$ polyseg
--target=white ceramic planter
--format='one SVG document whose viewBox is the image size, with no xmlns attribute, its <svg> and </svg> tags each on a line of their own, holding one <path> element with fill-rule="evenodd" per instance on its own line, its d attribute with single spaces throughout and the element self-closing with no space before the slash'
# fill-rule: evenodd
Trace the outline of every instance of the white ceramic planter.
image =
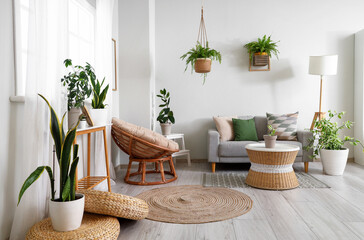
<svg viewBox="0 0 364 240">
<path fill-rule="evenodd" d="M 74 128 L 76 125 L 78 121 L 79 117 L 81 114 L 81 109 L 79 108 L 71 108 L 68 112 L 68 129 Z"/>
<path fill-rule="evenodd" d="M 105 108 L 106 109 L 90 109 L 90 114 L 92 119 L 95 126 L 105 125 L 109 123 L 108 118 L 108 113 L 109 109 Z"/>
<path fill-rule="evenodd" d="M 320 156 L 323 167 L 324 172 L 329 175 L 342 175 L 345 169 L 349 152 L 349 148 L 344 148 L 341 150 L 331 150 L 321 149 L 320 152 Z"/>
<path fill-rule="evenodd" d="M 87 124 L 86 120 L 81 120 L 78 126 L 78 129 L 83 129 L 87 128 L 88 125 Z"/>
<path fill-rule="evenodd" d="M 160 123 L 162 134 L 163 135 L 170 135 L 171 133 L 172 124 L 170 123 Z"/>
<path fill-rule="evenodd" d="M 81 226 L 84 210 L 85 198 L 83 194 L 76 194 L 76 200 L 72 201 L 64 202 L 60 202 L 49 200 L 49 212 L 52 224 L 53 229 L 57 231 L 71 231 L 76 229 Z"/>
</svg>

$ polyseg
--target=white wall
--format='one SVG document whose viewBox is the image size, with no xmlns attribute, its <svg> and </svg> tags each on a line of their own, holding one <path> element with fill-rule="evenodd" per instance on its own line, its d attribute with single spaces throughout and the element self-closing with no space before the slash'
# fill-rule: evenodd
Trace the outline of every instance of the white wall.
<svg viewBox="0 0 364 240">
<path fill-rule="evenodd" d="M 14 52 L 13 41 L 12 0 L 5 0 L 0 2 L 0 29 L 1 33 L 0 44 L 0 70 L 1 74 L 0 103 L 0 108 L 2 111 L 2 115 L 0 118 L 0 126 L 2 126 L 2 136 L 0 142 L 0 217 L 0 240 L 5 239 L 9 237 L 13 218 L 16 205 L 18 190 L 14 183 L 16 177 L 15 170 L 15 164 L 22 156 L 22 140 L 24 136 L 21 135 L 22 131 L 22 122 L 23 104 L 10 103 L 9 97 L 15 93 L 14 74 Z"/>
</svg>

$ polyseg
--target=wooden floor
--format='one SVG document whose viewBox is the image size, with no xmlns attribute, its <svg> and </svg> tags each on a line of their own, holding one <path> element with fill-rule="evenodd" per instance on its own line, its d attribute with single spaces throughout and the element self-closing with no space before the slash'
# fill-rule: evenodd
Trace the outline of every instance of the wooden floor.
<svg viewBox="0 0 364 240">
<path fill-rule="evenodd" d="M 174 224 L 164 223 L 147 220 L 135 221 L 120 219 L 121 229 L 119 239 L 146 239 L 150 240 L 159 239 L 173 240 L 214 239 L 219 240 L 226 239 L 270 239 L 296 239 L 364 239 L 364 167 L 354 163 L 349 163 L 343 176 L 323 176 L 321 162 L 310 163 L 309 173 L 330 186 L 332 188 L 320 189 L 298 189 L 282 191 L 272 191 L 249 188 L 235 189 L 250 196 L 254 202 L 252 210 L 246 214 L 236 218 L 220 222 L 203 224 Z M 112 186 L 113 192 L 134 196 L 146 190 L 167 186 L 180 185 L 202 185 L 202 172 L 210 172 L 210 163 L 192 163 L 191 168 L 184 163 L 178 163 L 176 167 L 178 180 L 165 185 L 149 186 L 139 186 L 124 184 L 125 168 L 117 171 L 116 185 Z M 249 165 L 232 164 L 218 165 L 216 171 L 228 171 L 240 169 L 248 169 Z M 295 171 L 303 171 L 303 163 L 295 163 Z"/>
</svg>

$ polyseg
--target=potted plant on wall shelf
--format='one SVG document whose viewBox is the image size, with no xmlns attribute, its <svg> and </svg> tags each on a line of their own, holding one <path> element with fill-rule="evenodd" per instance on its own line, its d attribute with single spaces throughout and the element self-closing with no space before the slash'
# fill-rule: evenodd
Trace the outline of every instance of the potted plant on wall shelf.
<svg viewBox="0 0 364 240">
<path fill-rule="evenodd" d="M 81 113 L 81 109 L 84 105 L 84 101 L 91 95 L 92 90 L 89 81 L 89 79 L 84 67 L 78 65 L 74 66 L 72 64 L 72 60 L 67 58 L 64 62 L 65 68 L 72 67 L 72 71 L 70 72 L 61 79 L 63 86 L 67 86 L 68 110 L 68 129 L 74 128 L 74 127 L 78 120 Z"/>
<path fill-rule="evenodd" d="M 258 39 L 259 40 L 250 42 L 244 45 L 244 48 L 246 48 L 248 52 L 249 56 L 250 63 L 252 63 L 254 67 L 255 66 L 265 66 L 269 64 L 269 58 L 271 58 L 274 54 L 278 60 L 278 56 L 279 52 L 276 44 L 280 41 L 274 43 L 271 39 L 271 36 L 267 37 L 265 34 L 262 38 L 258 38 Z"/>
<path fill-rule="evenodd" d="M 105 77 L 101 83 L 99 81 L 96 77 L 93 67 L 88 63 L 87 64 L 85 68 L 88 76 L 89 76 L 93 91 L 93 95 L 92 102 L 91 104 L 92 108 L 90 111 L 91 117 L 94 123 L 94 125 L 104 125 L 108 123 L 108 109 L 105 108 L 107 104 L 104 104 L 109 87 L 108 83 L 104 89 L 102 89 L 102 87 L 105 81 Z"/>
<path fill-rule="evenodd" d="M 358 140 L 348 136 L 342 138 L 339 136 L 339 132 L 344 129 L 349 129 L 353 126 L 353 122 L 349 121 L 344 122 L 340 125 L 336 122 L 331 122 L 334 117 L 341 119 L 345 112 L 336 113 L 336 112 L 328 111 L 329 115 L 328 119 L 324 118 L 315 122 L 314 130 L 309 130 L 313 133 L 313 137 L 308 140 L 308 145 L 304 148 L 305 150 L 314 149 L 312 158 L 316 158 L 320 154 L 321 161 L 323 166 L 323 170 L 326 174 L 331 175 L 342 175 L 345 169 L 349 152 L 348 148 L 344 147 L 344 144 L 347 142 L 355 146 L 359 144 L 364 148 L 363 144 Z"/>
<path fill-rule="evenodd" d="M 172 124 L 173 124 L 175 123 L 175 119 L 173 115 L 173 111 L 171 111 L 169 106 L 170 102 L 170 93 L 166 91 L 165 87 L 164 89 L 160 90 L 160 94 L 156 95 L 164 102 L 158 106 L 161 107 L 163 107 L 158 116 L 156 120 L 160 122 L 160 124 L 162 132 L 163 135 L 167 135 L 171 134 L 171 130 Z"/>
<path fill-rule="evenodd" d="M 221 56 L 220 52 L 219 52 L 214 49 L 209 48 L 208 42 L 206 42 L 206 47 L 202 46 L 199 41 L 198 43 L 197 41 L 196 47 L 191 49 L 186 53 L 180 57 L 182 60 L 186 59 L 186 65 L 185 72 L 190 64 L 192 73 L 194 68 L 196 73 L 202 73 L 204 77 L 203 84 L 205 83 L 207 75 L 207 73 L 211 71 L 211 68 L 212 60 L 219 61 L 217 62 L 221 63 Z"/>
<path fill-rule="evenodd" d="M 269 130 L 268 134 L 263 136 L 264 138 L 265 144 L 265 148 L 274 148 L 275 146 L 276 141 L 277 137 L 277 135 L 275 135 L 276 131 L 276 129 L 274 129 L 272 125 L 268 125 L 267 128 L 268 126 L 268 132 Z"/>
<path fill-rule="evenodd" d="M 55 169 L 52 170 L 50 166 L 39 166 L 25 181 L 19 193 L 18 204 L 19 204 L 24 193 L 41 175 L 46 170 L 50 179 L 51 189 L 51 198 L 49 202 L 49 212 L 53 228 L 57 231 L 69 231 L 77 229 L 81 225 L 84 209 L 84 195 L 75 193 L 76 170 L 79 159 L 78 154 L 78 145 L 73 143 L 76 136 L 77 122 L 75 127 L 71 129 L 65 134 L 63 128 L 65 114 L 64 113 L 61 123 L 57 115 L 46 98 L 39 94 L 46 102 L 48 104 L 50 111 L 50 129 L 54 142 L 59 168 L 59 195 L 56 199 L 54 185 L 54 173 Z M 72 144 L 73 146 L 73 153 L 71 157 Z"/>
</svg>

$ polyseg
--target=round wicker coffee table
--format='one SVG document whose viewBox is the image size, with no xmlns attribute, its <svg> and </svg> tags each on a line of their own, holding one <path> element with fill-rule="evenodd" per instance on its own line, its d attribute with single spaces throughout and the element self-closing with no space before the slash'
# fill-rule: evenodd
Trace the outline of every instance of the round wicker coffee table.
<svg viewBox="0 0 364 240">
<path fill-rule="evenodd" d="M 265 143 L 255 143 L 253 144 L 249 144 L 245 147 L 247 151 L 251 164 L 250 170 L 246 179 L 246 184 L 256 188 L 276 190 L 282 190 L 295 188 L 299 186 L 298 181 L 292 167 L 297 154 L 299 150 L 298 146 L 287 144 L 276 144 L 275 148 L 265 148 Z"/>
<path fill-rule="evenodd" d="M 120 226 L 119 222 L 117 218 L 108 216 L 100 215 L 96 214 L 84 213 L 82 224 L 78 229 L 72 231 L 64 232 L 58 232 L 53 230 L 50 217 L 39 222 L 32 227 L 29 231 L 26 236 L 26 240 L 55 240 L 59 239 L 66 240 L 83 239 L 108 240 L 117 239 L 119 235 L 120 231 Z"/>
</svg>

